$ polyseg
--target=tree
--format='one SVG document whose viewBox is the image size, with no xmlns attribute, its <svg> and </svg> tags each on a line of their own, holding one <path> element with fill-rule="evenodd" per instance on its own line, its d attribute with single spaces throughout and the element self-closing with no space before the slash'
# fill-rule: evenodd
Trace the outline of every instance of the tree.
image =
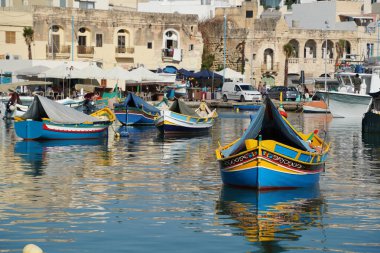
<svg viewBox="0 0 380 253">
<path fill-rule="evenodd" d="M 293 54 L 294 56 L 294 51 L 292 45 L 289 43 L 288 43 L 283 46 L 283 51 L 285 55 L 285 59 L 284 76 L 284 86 L 287 87 L 288 85 L 288 65 L 289 59 Z"/>
<path fill-rule="evenodd" d="M 340 39 L 336 44 L 335 46 L 336 48 L 337 56 L 336 54 L 335 66 L 335 70 L 336 72 L 339 67 L 339 61 L 343 56 L 345 49 L 345 40 Z"/>
<path fill-rule="evenodd" d="M 31 61 L 32 57 L 32 54 L 31 45 L 34 40 L 34 30 L 30 27 L 24 27 L 23 32 L 23 36 L 28 47 L 28 57 Z"/>
</svg>

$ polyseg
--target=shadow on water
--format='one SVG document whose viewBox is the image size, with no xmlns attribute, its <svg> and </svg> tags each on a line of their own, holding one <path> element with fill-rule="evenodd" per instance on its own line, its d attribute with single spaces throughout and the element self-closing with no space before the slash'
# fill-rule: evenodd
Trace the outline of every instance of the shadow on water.
<svg viewBox="0 0 380 253">
<path fill-rule="evenodd" d="M 323 214 L 326 210 L 324 200 L 320 193 L 319 186 L 311 188 L 304 188 L 284 190 L 268 191 L 259 191 L 252 189 L 237 188 L 229 186 L 223 186 L 220 194 L 220 198 L 216 206 L 218 221 L 228 227 L 235 228 L 239 230 L 232 230 L 235 235 L 245 236 L 247 240 L 262 249 L 263 252 L 282 252 L 286 250 L 279 245 L 279 241 L 292 241 L 299 240 L 302 235 L 301 230 L 306 230 L 315 227 L 321 227 Z"/>
<path fill-rule="evenodd" d="M 49 153 L 51 154 L 64 151 L 70 152 L 76 149 L 80 149 L 84 151 L 88 150 L 88 146 L 107 146 L 106 140 L 102 139 L 87 139 L 83 140 L 52 140 L 28 141 L 22 140 L 15 143 L 14 149 L 14 153 L 27 163 L 31 165 L 29 171 L 25 171 L 25 174 L 35 177 L 43 175 L 44 162 L 47 155 Z"/>
</svg>

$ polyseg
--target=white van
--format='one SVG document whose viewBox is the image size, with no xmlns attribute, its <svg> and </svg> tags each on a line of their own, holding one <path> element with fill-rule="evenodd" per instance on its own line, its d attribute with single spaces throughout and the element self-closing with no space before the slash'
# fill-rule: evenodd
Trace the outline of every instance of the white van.
<svg viewBox="0 0 380 253">
<path fill-rule="evenodd" d="M 229 100 L 238 100 L 242 102 L 249 101 L 261 101 L 262 99 L 261 93 L 255 89 L 252 85 L 248 83 L 234 82 L 225 82 L 222 87 L 222 98 L 225 103 Z"/>
</svg>

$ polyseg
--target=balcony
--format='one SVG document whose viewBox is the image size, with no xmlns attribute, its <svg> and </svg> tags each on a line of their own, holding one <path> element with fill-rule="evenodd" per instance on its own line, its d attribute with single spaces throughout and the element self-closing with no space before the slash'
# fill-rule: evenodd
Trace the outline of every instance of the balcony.
<svg viewBox="0 0 380 253">
<path fill-rule="evenodd" d="M 261 72 L 264 73 L 269 72 L 267 73 L 277 74 L 279 70 L 279 63 L 277 62 L 272 64 L 267 64 L 265 63 L 261 65 Z"/>
<path fill-rule="evenodd" d="M 133 57 L 133 55 L 135 52 L 135 51 L 134 47 L 116 47 L 115 49 L 115 53 L 117 58 L 126 58 Z"/>
<path fill-rule="evenodd" d="M 60 59 L 66 59 L 70 58 L 71 51 L 71 47 L 70 45 L 66 45 L 58 47 L 50 45 L 47 45 L 46 48 L 46 52 L 47 58 Z"/>
<path fill-rule="evenodd" d="M 162 62 L 180 62 L 182 61 L 183 51 L 182 49 L 169 49 L 166 48 L 162 49 Z"/>
<path fill-rule="evenodd" d="M 77 47 L 77 51 L 78 57 L 82 57 L 86 58 L 87 57 L 92 58 L 94 54 L 94 46 L 84 46 L 78 45 Z"/>
</svg>

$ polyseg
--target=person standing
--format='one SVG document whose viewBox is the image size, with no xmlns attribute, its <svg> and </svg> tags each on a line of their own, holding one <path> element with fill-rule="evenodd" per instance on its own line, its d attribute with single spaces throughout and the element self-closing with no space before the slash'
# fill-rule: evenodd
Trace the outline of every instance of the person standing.
<svg viewBox="0 0 380 253">
<path fill-rule="evenodd" d="M 356 74 L 354 78 L 353 77 L 354 93 L 360 93 L 360 87 L 362 82 L 360 78 L 359 79 L 359 74 Z"/>
</svg>

